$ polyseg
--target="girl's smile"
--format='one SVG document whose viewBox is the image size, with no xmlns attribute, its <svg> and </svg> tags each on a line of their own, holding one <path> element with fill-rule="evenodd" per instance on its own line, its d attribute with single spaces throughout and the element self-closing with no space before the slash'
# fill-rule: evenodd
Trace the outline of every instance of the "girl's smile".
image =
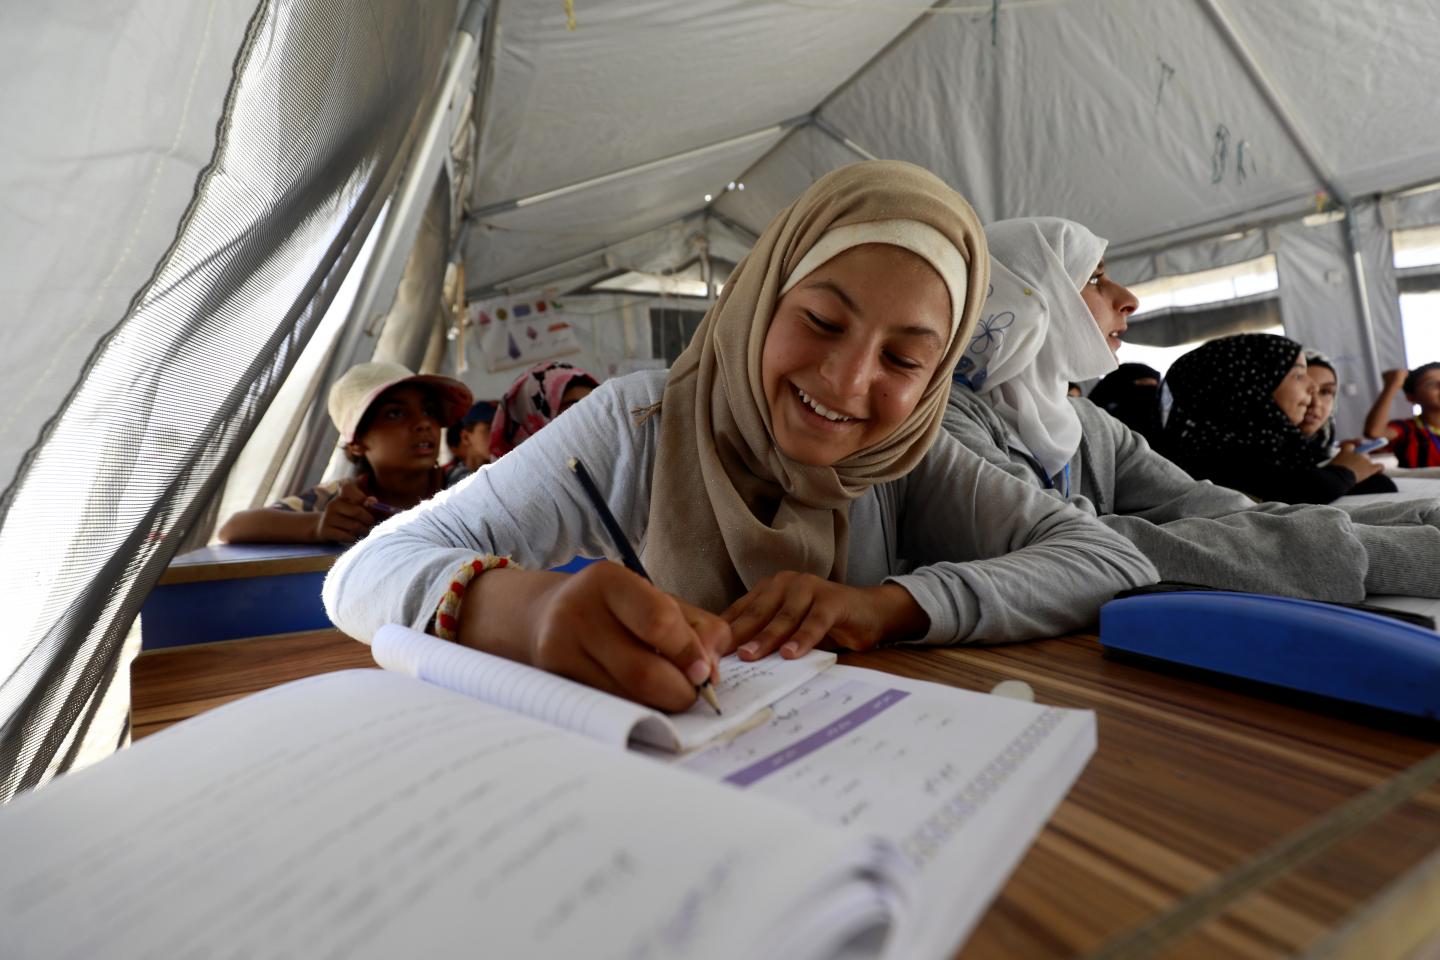
<svg viewBox="0 0 1440 960">
<path fill-rule="evenodd" d="M 899 247 L 874 243 L 855 246 L 820 266 L 780 299 L 763 345 L 761 378 L 776 444 L 789 458 L 809 465 L 830 466 L 887 438 L 914 410 L 942 358 L 949 338 L 950 308 L 948 289 L 938 273 L 924 259 Z"/>
</svg>

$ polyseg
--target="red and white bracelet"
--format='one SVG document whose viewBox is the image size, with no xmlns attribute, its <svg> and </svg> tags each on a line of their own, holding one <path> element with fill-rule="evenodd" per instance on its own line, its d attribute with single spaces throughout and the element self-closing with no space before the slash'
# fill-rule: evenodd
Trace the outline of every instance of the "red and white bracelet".
<svg viewBox="0 0 1440 960">
<path fill-rule="evenodd" d="M 441 639 L 455 642 L 458 637 L 461 604 L 468 585 L 479 574 L 491 569 L 511 567 L 519 568 L 508 556 L 487 555 L 465 562 L 457 572 L 440 601 L 434 621 L 434 635 Z"/>
</svg>

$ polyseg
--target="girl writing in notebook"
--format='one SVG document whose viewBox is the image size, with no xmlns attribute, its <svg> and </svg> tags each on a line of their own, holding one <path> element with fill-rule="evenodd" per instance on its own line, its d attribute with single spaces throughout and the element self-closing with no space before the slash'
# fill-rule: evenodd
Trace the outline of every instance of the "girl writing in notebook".
<svg viewBox="0 0 1440 960">
<path fill-rule="evenodd" d="M 1129 543 L 1079 512 L 987 466 L 939 431 L 952 368 L 970 337 L 985 294 L 988 268 L 984 237 L 967 202 L 932 175 L 908 164 L 878 161 L 846 167 L 822 178 L 773 220 L 734 272 L 674 368 L 614 378 L 491 467 L 379 531 L 339 560 L 324 585 L 326 607 L 339 627 L 363 641 L 388 621 L 408 624 L 667 709 L 686 708 L 721 654 L 799 656 L 825 638 L 854 650 L 900 640 L 934 643 L 1018 640 L 1061 633 L 1093 621 L 1100 604 L 1120 589 L 1153 581 L 1153 569 Z M 656 584 L 614 563 L 597 563 L 570 577 L 542 570 L 575 554 L 618 555 L 566 462 L 582 460 Z"/>
<path fill-rule="evenodd" d="M 1020 479 L 1081 507 L 1136 544 L 1155 564 L 1161 577 L 1215 587 L 1355 603 L 1369 592 L 1436 596 L 1440 586 L 1433 573 L 1440 561 L 1440 532 L 1433 525 L 1440 512 L 1429 502 L 1376 504 L 1355 510 L 1356 518 L 1338 508 L 1256 503 L 1238 491 L 1195 480 L 1152 449 L 1142 435 L 1086 400 L 1065 397 L 1066 380 L 1098 376 L 1115 367 L 1111 355 L 1137 300 L 1106 274 L 1102 258 L 1106 243 L 1078 224 L 1055 217 L 993 223 L 986 231 L 992 256 L 991 294 L 982 313 L 982 326 L 959 363 L 944 422 L 945 428 L 971 450 Z"/>
</svg>

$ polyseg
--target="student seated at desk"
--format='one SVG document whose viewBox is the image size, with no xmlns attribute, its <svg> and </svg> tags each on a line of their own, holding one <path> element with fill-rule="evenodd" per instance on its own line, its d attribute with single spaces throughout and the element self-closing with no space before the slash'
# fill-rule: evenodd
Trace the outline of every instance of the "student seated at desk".
<svg viewBox="0 0 1440 960">
<path fill-rule="evenodd" d="M 1335 402 L 1338 392 L 1338 376 L 1332 363 L 1322 353 L 1308 349 L 1304 352 L 1307 375 L 1311 382 L 1311 402 L 1298 426 L 1301 433 L 1315 450 L 1327 457 L 1333 456 L 1338 450 L 1335 440 L 1335 428 L 1333 416 Z"/>
<path fill-rule="evenodd" d="M 452 460 L 443 467 L 447 487 L 453 486 L 482 466 L 493 461 L 490 451 L 490 429 L 497 407 L 496 403 L 488 401 L 476 401 L 460 421 L 446 429 L 446 439 L 453 456 Z"/>
<path fill-rule="evenodd" d="M 1346 494 L 1395 492 L 1394 483 L 1382 475 L 1383 466 L 1354 450 L 1354 443 L 1344 443 L 1333 459 L 1307 442 L 1299 427 L 1310 404 L 1312 389 L 1301 344 L 1281 336 L 1254 332 L 1211 340 L 1181 357 L 1171 367 L 1165 379 L 1173 401 L 1161 435 L 1161 452 L 1191 474 L 1236 488 L 1260 500 L 1294 503 L 1327 504 Z"/>
<path fill-rule="evenodd" d="M 1123 363 L 1097 383 L 1086 399 L 1142 436 L 1153 446 L 1160 432 L 1160 372 L 1154 368 L 1142 363 Z"/>
<path fill-rule="evenodd" d="M 523 374 L 509 387 L 497 408 L 489 431 L 491 460 L 497 460 L 565 412 L 598 387 L 598 379 L 575 365 L 560 361 L 548 361 L 538 364 Z"/>
<path fill-rule="evenodd" d="M 1052 217 L 994 223 L 986 230 L 992 256 L 992 292 L 983 311 L 982 327 L 959 364 L 943 425 L 969 449 L 1021 479 L 1091 513 L 1136 544 L 1156 565 L 1161 577 L 1215 587 L 1355 603 L 1369 592 L 1440 596 L 1440 531 L 1432 526 L 1440 512 L 1433 503 L 1379 504 L 1362 509 L 1367 524 L 1334 507 L 1256 504 L 1240 492 L 1197 480 L 1151 449 L 1144 437 L 1087 400 L 1066 398 L 1065 381 L 1097 376 L 1114 367 L 1113 353 L 1137 300 L 1104 272 L 1104 242 L 1078 224 Z"/>
<path fill-rule="evenodd" d="M 1426 363 L 1408 372 L 1401 370 L 1386 370 L 1383 375 L 1383 389 L 1366 417 L 1365 431 L 1367 436 L 1386 439 L 1400 466 L 1407 468 L 1440 466 L 1440 387 L 1440 363 Z M 1410 405 L 1421 408 L 1417 416 L 1385 421 L 1396 392 L 1401 389 Z"/>
<path fill-rule="evenodd" d="M 331 388 L 327 406 L 347 455 L 356 468 L 356 477 L 323 483 L 299 495 L 284 498 L 268 507 L 238 512 L 223 525 L 218 535 L 223 542 L 354 543 L 384 518 L 419 504 L 447 486 L 447 477 L 438 465 L 441 428 L 458 421 L 471 406 L 471 391 L 460 381 L 441 376 L 416 376 L 400 364 L 373 362 L 353 366 Z"/>
<path fill-rule="evenodd" d="M 856 651 L 901 639 L 931 644 L 1018 640 L 1060 634 L 1094 622 L 1099 606 L 1119 589 L 1154 581 L 1153 567 L 1129 543 L 1094 521 L 980 461 L 939 430 L 952 369 L 979 313 L 989 272 L 983 234 L 967 202 L 933 175 L 908 163 L 874 162 L 847 166 L 820 179 L 768 225 L 671 371 L 646 371 L 610 380 L 552 424 L 468 481 L 373 535 L 341 558 L 324 585 L 326 608 L 341 630 L 366 641 L 385 623 L 406 623 L 666 709 L 684 709 L 720 654 L 800 656 L 824 639 Z M 604 561 L 570 577 L 541 570 L 576 554 L 616 557 L 616 550 L 567 462 L 582 461 L 656 582 Z"/>
</svg>

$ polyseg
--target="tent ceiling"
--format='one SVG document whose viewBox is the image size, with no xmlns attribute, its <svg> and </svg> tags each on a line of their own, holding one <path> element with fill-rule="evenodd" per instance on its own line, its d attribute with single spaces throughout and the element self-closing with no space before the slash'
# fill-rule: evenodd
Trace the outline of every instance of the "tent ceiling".
<svg viewBox="0 0 1440 960">
<path fill-rule="evenodd" d="M 783 134 L 778 130 L 763 137 L 708 151 L 701 156 L 614 180 L 592 188 L 482 218 L 470 235 L 466 285 L 475 290 L 543 268 L 663 225 L 706 206 L 705 195 L 723 187 L 735 171 L 745 169 L 771 150 Z"/>
<path fill-rule="evenodd" d="M 1428 0 L 1361 3 L 1341 0 L 1001 0 L 993 24 L 988 1 L 920 6 L 911 0 L 817 0 L 801 4 L 701 0 L 683 5 L 615 0 L 577 5 L 578 29 L 568 33 L 560 5 L 500 1 L 500 32 L 472 210 L 636 166 L 808 113 L 872 154 L 924 164 L 969 197 L 985 220 L 1044 213 L 1078 218 L 1119 247 L 1159 242 L 1196 229 L 1214 233 L 1261 216 L 1302 211 L 1329 184 L 1356 196 L 1440 177 L 1440 102 L 1430 92 L 1440 84 L 1440 9 Z M 813 124 L 793 128 L 757 163 L 749 151 L 711 152 L 644 173 L 648 188 L 616 192 L 609 184 L 531 209 L 509 244 L 471 244 L 469 276 L 494 283 L 565 251 L 602 246 L 697 205 L 697 196 L 743 174 L 747 192 L 718 196 L 714 208 L 754 233 L 818 175 L 859 157 Z M 510 214 L 480 217 L 482 223 L 517 230 Z"/>
<path fill-rule="evenodd" d="M 563 4 L 500 0 L 498 44 L 474 199 L 476 207 L 543 191 L 759 129 L 810 110 L 919 15 L 915 2 L 846 4 L 854 12 L 838 18 L 831 9 L 729 0 L 676 3 L 666 0 L 576 3 L 577 30 L 567 31 Z"/>
</svg>

